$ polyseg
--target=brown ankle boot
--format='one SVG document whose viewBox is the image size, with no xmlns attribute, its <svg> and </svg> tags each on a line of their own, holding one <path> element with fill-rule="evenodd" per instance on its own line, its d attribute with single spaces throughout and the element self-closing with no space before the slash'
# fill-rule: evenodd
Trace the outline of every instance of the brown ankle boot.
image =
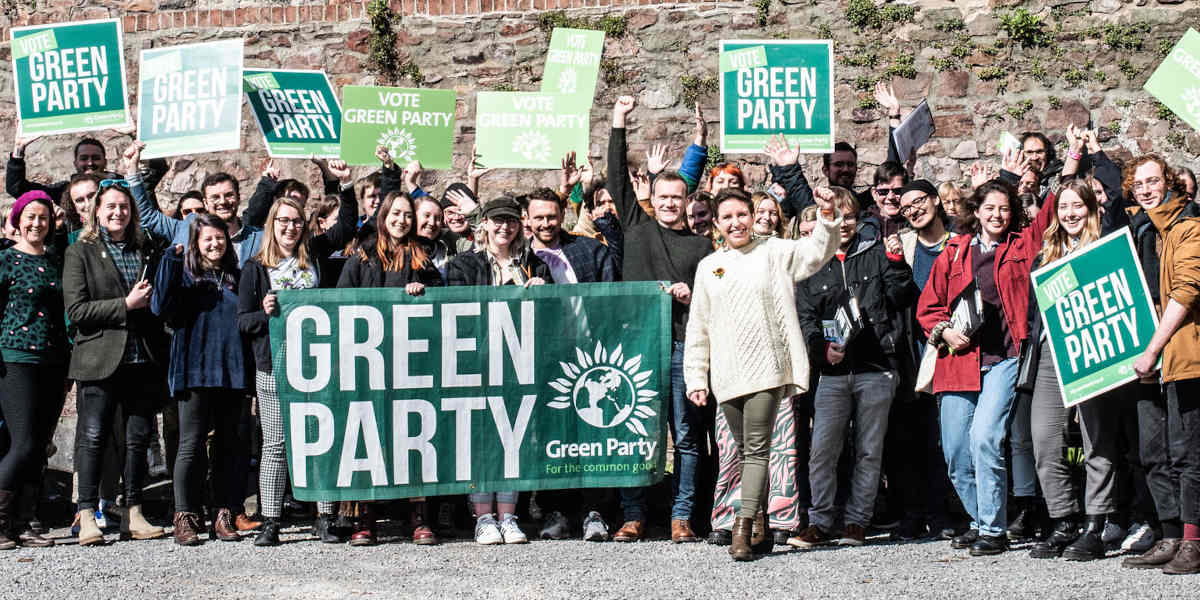
<svg viewBox="0 0 1200 600">
<path fill-rule="evenodd" d="M 200 545 L 202 541 L 199 536 L 200 529 L 199 518 L 195 513 L 181 512 L 176 512 L 173 520 L 175 544 L 185 546 L 195 546 Z"/>
<path fill-rule="evenodd" d="M 752 560 L 754 556 L 751 546 L 750 541 L 752 533 L 754 519 L 750 518 L 736 517 L 732 531 L 732 538 L 729 553 L 735 561 L 745 561 Z"/>
<path fill-rule="evenodd" d="M 241 538 L 233 523 L 233 515 L 229 509 L 220 509 L 214 521 L 214 530 L 216 535 L 219 540 L 233 542 L 240 541 Z"/>
</svg>

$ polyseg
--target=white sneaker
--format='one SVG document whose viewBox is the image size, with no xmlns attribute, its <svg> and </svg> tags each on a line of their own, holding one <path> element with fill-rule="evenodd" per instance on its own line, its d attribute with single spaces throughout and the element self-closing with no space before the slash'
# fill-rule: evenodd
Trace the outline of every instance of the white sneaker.
<svg viewBox="0 0 1200 600">
<path fill-rule="evenodd" d="M 503 543 L 505 540 L 500 528 L 491 514 L 487 514 L 479 517 L 476 524 L 475 531 L 475 542 L 482 545 L 493 545 Z"/>
<path fill-rule="evenodd" d="M 569 538 L 569 523 L 565 516 L 559 511 L 554 511 L 547 517 L 539 536 L 542 539 L 552 539 L 557 540 Z"/>
<path fill-rule="evenodd" d="M 1157 541 L 1157 537 L 1152 527 L 1144 523 L 1133 523 L 1129 529 L 1129 533 L 1121 543 L 1121 548 L 1124 552 L 1129 553 L 1137 554 L 1146 552 Z"/>
<path fill-rule="evenodd" d="M 523 544 L 528 542 L 527 537 L 519 526 L 515 515 L 509 514 L 505 514 L 499 525 L 499 530 L 503 537 L 504 544 Z"/>
<path fill-rule="evenodd" d="M 609 537 L 608 527 L 600 514 L 596 511 L 591 511 L 584 520 L 583 525 L 583 540 L 601 542 L 608 541 Z"/>
</svg>

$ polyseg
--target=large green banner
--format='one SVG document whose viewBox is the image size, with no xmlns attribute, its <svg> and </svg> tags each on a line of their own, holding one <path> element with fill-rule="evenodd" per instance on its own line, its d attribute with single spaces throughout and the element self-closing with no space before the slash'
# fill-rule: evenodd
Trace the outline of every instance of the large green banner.
<svg viewBox="0 0 1200 600">
<path fill-rule="evenodd" d="M 562 158 L 569 152 L 575 152 L 579 156 L 586 156 L 589 148 L 589 114 L 590 102 L 581 103 L 571 96 L 533 92 L 478 92 L 477 97 L 476 128 L 476 148 L 479 155 L 478 163 L 488 168 L 512 168 L 553 169 L 560 168 Z"/>
<path fill-rule="evenodd" d="M 243 79 L 246 95 L 270 156 L 274 158 L 337 158 L 340 154 L 341 108 L 324 71 L 244 69 Z"/>
<path fill-rule="evenodd" d="M 719 56 L 719 73 L 721 129 L 721 151 L 727 153 L 759 153 L 772 135 L 783 134 L 790 144 L 807 153 L 825 153 L 833 151 L 834 100 L 832 44 L 831 40 L 809 41 L 754 40 L 739 41 L 721 40 Z"/>
<path fill-rule="evenodd" d="M 18 122 L 17 136 L 57 134 L 127 126 L 130 122 L 127 99 L 121 22 L 118 18 L 65 24 L 19 27 L 11 29 L 11 47 Z"/>
<path fill-rule="evenodd" d="M 141 50 L 138 99 L 138 138 L 146 144 L 142 159 L 239 149 L 241 140 L 241 105 L 243 66 L 243 41 L 237 39 Z"/>
<path fill-rule="evenodd" d="M 1157 326 L 1157 317 L 1128 229 L 1123 228 L 1082 249 L 1034 271 L 1032 278 L 1039 309 L 1050 344 L 1065 405 L 1069 407 L 1101 394 L 1136 378 L 1132 364 L 1145 349 Z"/>
<path fill-rule="evenodd" d="M 665 465 L 665 410 L 670 384 L 670 299 L 655 281 L 519 287 L 456 287 L 427 289 L 425 296 L 411 297 L 401 289 L 334 289 L 279 292 L 280 316 L 270 319 L 273 360 L 293 488 L 302 500 L 368 500 L 477 492 L 649 485 L 661 479 Z"/>
<path fill-rule="evenodd" d="M 1194 129 L 1200 130 L 1200 34 L 1190 28 L 1188 30 L 1146 82 L 1143 88 L 1168 107 Z"/>
<path fill-rule="evenodd" d="M 541 92 L 570 96 L 576 99 L 582 107 L 590 108 L 593 102 L 599 73 L 600 63 L 604 48 L 604 31 L 556 28 L 552 32 L 550 46 L 544 69 L 541 88 Z"/>
<path fill-rule="evenodd" d="M 378 165 L 375 153 L 377 146 L 382 145 L 388 148 L 393 160 L 402 167 L 415 160 L 430 169 L 451 169 L 455 122 L 456 94 L 455 90 L 397 88 L 369 86 L 344 86 L 343 91 L 343 105 L 341 159 L 352 165 Z"/>
</svg>

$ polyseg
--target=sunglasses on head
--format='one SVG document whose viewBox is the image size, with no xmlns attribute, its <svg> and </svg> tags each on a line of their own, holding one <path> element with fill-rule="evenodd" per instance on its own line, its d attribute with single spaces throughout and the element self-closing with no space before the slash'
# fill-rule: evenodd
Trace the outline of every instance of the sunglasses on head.
<svg viewBox="0 0 1200 600">
<path fill-rule="evenodd" d="M 130 184 L 124 179 L 104 179 L 99 184 L 99 190 L 103 190 L 110 187 L 118 186 L 125 189 L 130 189 Z"/>
</svg>

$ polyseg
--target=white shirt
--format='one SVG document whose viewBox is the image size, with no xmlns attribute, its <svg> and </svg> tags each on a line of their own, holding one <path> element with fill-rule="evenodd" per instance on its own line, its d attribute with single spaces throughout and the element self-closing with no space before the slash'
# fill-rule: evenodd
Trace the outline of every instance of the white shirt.
<svg viewBox="0 0 1200 600">
<path fill-rule="evenodd" d="M 573 268 L 565 256 L 561 246 L 557 246 L 553 248 L 542 248 L 534 250 L 535 254 L 544 262 L 546 263 L 550 270 L 555 283 L 579 283 Z"/>
</svg>

